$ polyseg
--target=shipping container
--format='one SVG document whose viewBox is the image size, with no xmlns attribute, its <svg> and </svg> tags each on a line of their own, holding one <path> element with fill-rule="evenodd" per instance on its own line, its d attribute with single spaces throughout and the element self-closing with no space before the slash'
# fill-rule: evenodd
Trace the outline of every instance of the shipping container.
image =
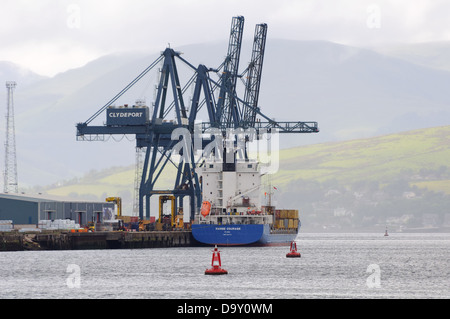
<svg viewBox="0 0 450 319">
<path fill-rule="evenodd" d="M 275 213 L 275 217 L 276 219 L 280 219 L 280 210 L 276 210 Z"/>
<path fill-rule="evenodd" d="M 139 221 L 139 217 L 135 216 L 131 216 L 133 217 L 130 217 L 130 222 L 133 223 L 138 223 Z"/>
<path fill-rule="evenodd" d="M 288 210 L 288 214 L 287 218 L 293 219 L 298 218 L 298 210 Z"/>
<path fill-rule="evenodd" d="M 293 229 L 291 228 L 295 228 L 294 225 L 294 219 L 288 219 L 288 228 Z"/>
<path fill-rule="evenodd" d="M 275 228 L 278 229 L 279 229 L 283 228 L 284 225 L 283 220 L 279 219 L 277 220 L 275 220 L 274 225 Z"/>
</svg>

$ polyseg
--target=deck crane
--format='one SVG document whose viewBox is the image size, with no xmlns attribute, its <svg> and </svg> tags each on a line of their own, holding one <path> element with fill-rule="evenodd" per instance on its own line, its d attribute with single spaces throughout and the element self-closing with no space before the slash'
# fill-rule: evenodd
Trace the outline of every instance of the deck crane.
<svg viewBox="0 0 450 319">
<path fill-rule="evenodd" d="M 184 196 L 188 196 L 190 200 L 190 217 L 193 221 L 195 212 L 199 212 L 201 204 L 201 190 L 198 176 L 195 170 L 199 162 L 194 157 L 194 142 L 176 134 L 178 129 L 184 129 L 191 133 L 192 140 L 196 138 L 195 129 L 199 126 L 195 123 L 200 117 L 199 112 L 204 106 L 207 120 L 201 123 L 201 134 L 213 128 L 225 133 L 228 128 L 254 128 L 256 132 L 276 130 L 280 133 L 315 133 L 319 132 L 317 122 L 279 122 L 273 120 L 261 112 L 257 102 L 258 98 L 267 26 L 263 25 L 257 26 L 254 41 L 252 60 L 244 74 L 247 74 L 246 95 L 243 100 L 235 94 L 244 21 L 244 17 L 233 17 L 228 52 L 224 62 L 216 69 L 201 64 L 196 67 L 183 58 L 180 53 L 170 48 L 166 48 L 157 59 L 85 122 L 77 124 L 77 140 L 86 141 L 102 141 L 106 135 L 124 135 L 131 134 L 136 136 L 136 148 L 146 148 L 139 191 L 139 219 L 150 219 L 150 197 L 154 195 L 172 195 L 176 197 L 175 210 L 182 208 Z M 111 106 L 160 62 L 162 66 L 152 115 L 147 107 L 131 107 L 118 109 Z M 168 164 L 175 166 L 177 171 L 172 189 L 157 189 L 156 183 Z M 194 73 L 182 88 L 180 81 L 176 61 L 180 61 L 189 67 Z M 180 143 L 185 143 L 184 151 L 188 150 L 177 164 L 170 156 L 177 152 Z M 194 86 L 191 104 L 188 111 L 183 93 L 192 85 Z M 107 123 L 103 125 L 91 125 L 92 121 L 106 111 Z M 173 95 L 173 102 L 167 103 L 168 93 Z M 199 148 L 203 148 L 210 142 L 202 140 Z M 210 74 L 219 74 L 219 79 L 215 81 Z M 176 119 L 169 119 L 169 114 L 172 110 Z M 218 88 L 219 94 L 216 98 Z"/>
</svg>

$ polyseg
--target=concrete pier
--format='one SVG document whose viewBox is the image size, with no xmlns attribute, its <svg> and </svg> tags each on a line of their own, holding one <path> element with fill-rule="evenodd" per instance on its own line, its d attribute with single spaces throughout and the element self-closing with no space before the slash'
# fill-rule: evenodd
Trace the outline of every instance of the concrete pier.
<svg viewBox="0 0 450 319">
<path fill-rule="evenodd" d="M 185 247 L 191 246 L 193 242 L 191 231 L 149 231 L 147 232 L 85 232 L 81 233 L 61 232 L 53 232 L 29 234 L 10 234 L 6 236 L 0 236 L 0 251 L 29 250 L 72 250 L 95 249 L 123 249 L 146 248 Z"/>
<path fill-rule="evenodd" d="M 17 251 L 24 250 L 24 235 L 22 234 L 0 233 L 0 251 Z"/>
</svg>

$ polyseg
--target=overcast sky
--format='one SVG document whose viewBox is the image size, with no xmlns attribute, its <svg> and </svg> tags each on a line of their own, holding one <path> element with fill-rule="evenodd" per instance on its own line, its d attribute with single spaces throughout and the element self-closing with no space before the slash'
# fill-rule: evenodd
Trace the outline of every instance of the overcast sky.
<svg viewBox="0 0 450 319">
<path fill-rule="evenodd" d="M 281 38 L 299 40 L 324 40 L 357 46 L 385 45 L 391 43 L 411 43 L 450 40 L 450 1 L 445 0 L 238 0 L 41 0 L 1 0 L 0 21 L 0 61 L 11 61 L 40 74 L 50 76 L 68 69 L 78 67 L 105 54 L 129 50 L 161 51 L 169 44 L 175 48 L 186 44 L 227 40 L 232 16 L 241 15 L 245 17 L 245 38 L 252 38 L 255 24 L 264 22 L 269 25 L 268 38 Z"/>
</svg>

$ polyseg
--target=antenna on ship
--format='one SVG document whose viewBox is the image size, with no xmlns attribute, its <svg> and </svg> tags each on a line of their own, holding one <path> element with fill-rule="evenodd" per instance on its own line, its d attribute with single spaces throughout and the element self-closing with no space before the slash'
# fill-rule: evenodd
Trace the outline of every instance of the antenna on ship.
<svg viewBox="0 0 450 319">
<path fill-rule="evenodd" d="M 272 187 L 271 176 L 269 173 L 268 178 L 268 206 L 271 207 L 272 205 Z"/>
<path fill-rule="evenodd" d="M 268 200 L 267 205 L 268 213 L 273 213 L 272 196 L 274 192 L 273 191 L 273 190 L 278 188 L 274 187 L 273 188 L 271 174 L 267 174 L 268 182 L 268 189 L 265 193 L 265 196 L 269 195 L 268 196 Z"/>
</svg>

